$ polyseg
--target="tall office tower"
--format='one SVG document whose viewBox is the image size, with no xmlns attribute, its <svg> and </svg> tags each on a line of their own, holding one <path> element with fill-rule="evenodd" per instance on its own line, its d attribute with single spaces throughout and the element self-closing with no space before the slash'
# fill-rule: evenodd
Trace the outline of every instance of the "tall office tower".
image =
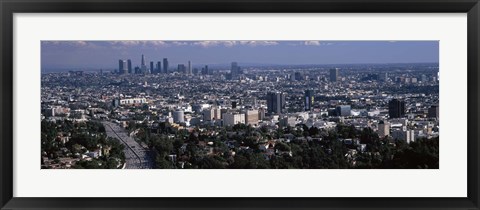
<svg viewBox="0 0 480 210">
<path fill-rule="evenodd" d="M 439 118 L 439 107 L 438 105 L 435 105 L 431 106 L 428 110 L 428 117 L 431 118 Z"/>
<path fill-rule="evenodd" d="M 167 58 L 163 58 L 163 73 L 168 73 L 169 66 L 168 59 Z"/>
<path fill-rule="evenodd" d="M 191 61 L 188 61 L 188 65 L 187 74 L 191 75 L 192 74 L 192 70 Z"/>
<path fill-rule="evenodd" d="M 385 123 L 384 121 L 380 121 L 380 123 L 378 125 L 378 134 L 380 138 L 382 138 L 386 136 L 390 135 L 390 123 L 388 122 Z"/>
<path fill-rule="evenodd" d="M 174 112 L 173 113 L 173 121 L 176 123 L 183 123 L 185 121 L 184 116 L 184 111 L 178 110 Z"/>
<path fill-rule="evenodd" d="M 127 61 L 125 60 L 119 60 L 119 72 L 117 73 L 122 74 L 126 74 L 128 72 L 127 65 Z"/>
<path fill-rule="evenodd" d="M 301 72 L 295 72 L 294 77 L 295 80 L 299 81 L 303 80 L 303 76 Z"/>
<path fill-rule="evenodd" d="M 180 73 L 186 73 L 186 66 L 183 64 L 178 64 L 177 71 Z"/>
<path fill-rule="evenodd" d="M 215 117 L 214 109 L 213 108 L 211 109 L 207 109 L 203 110 L 203 120 L 206 121 L 210 121 L 214 119 Z"/>
<path fill-rule="evenodd" d="M 259 117 L 259 110 L 255 109 L 251 110 L 247 110 L 245 114 L 245 123 L 251 125 L 258 125 Z"/>
<path fill-rule="evenodd" d="M 337 116 L 350 116 L 351 114 L 351 106 L 349 105 L 339 105 L 341 106 L 337 106 L 336 109 Z"/>
<path fill-rule="evenodd" d="M 132 64 L 131 59 L 128 59 L 127 61 L 128 69 L 128 73 L 131 74 L 133 69 L 132 68 Z"/>
<path fill-rule="evenodd" d="M 141 62 L 141 68 L 140 66 L 142 73 L 147 73 L 147 68 L 145 58 L 145 57 L 142 53 Z"/>
<path fill-rule="evenodd" d="M 155 73 L 154 64 L 154 63 L 152 60 L 150 63 L 150 73 Z"/>
<path fill-rule="evenodd" d="M 211 69 L 209 69 L 208 65 L 205 65 L 205 68 L 206 74 L 211 75 L 213 75 L 213 70 Z"/>
<path fill-rule="evenodd" d="M 390 118 L 401 118 L 405 116 L 405 102 L 397 99 L 392 99 L 389 103 L 389 114 Z"/>
<path fill-rule="evenodd" d="M 230 73 L 233 75 L 236 75 L 237 73 L 238 67 L 238 63 L 236 62 L 232 62 L 231 65 L 231 69 Z"/>
<path fill-rule="evenodd" d="M 304 100 L 305 106 L 305 111 L 310 111 L 312 108 L 314 101 L 314 91 L 312 90 L 305 90 Z"/>
<path fill-rule="evenodd" d="M 136 66 L 134 69 L 134 73 L 137 74 L 141 74 L 141 70 L 140 67 Z"/>
<path fill-rule="evenodd" d="M 271 114 L 273 113 L 278 114 L 282 113 L 283 110 L 285 106 L 285 94 L 280 92 L 271 92 L 267 93 L 267 103 L 268 113 Z"/>
<path fill-rule="evenodd" d="M 334 69 L 330 69 L 330 81 L 333 82 L 337 82 L 339 78 L 338 79 L 339 75 L 339 68 L 332 68 Z"/>
<path fill-rule="evenodd" d="M 162 68 L 161 63 L 159 60 L 157 63 L 156 70 L 157 75 L 158 74 L 162 73 Z"/>
<path fill-rule="evenodd" d="M 118 73 L 117 71 L 118 74 L 122 74 L 123 68 L 123 61 L 121 58 L 119 61 Z"/>
</svg>

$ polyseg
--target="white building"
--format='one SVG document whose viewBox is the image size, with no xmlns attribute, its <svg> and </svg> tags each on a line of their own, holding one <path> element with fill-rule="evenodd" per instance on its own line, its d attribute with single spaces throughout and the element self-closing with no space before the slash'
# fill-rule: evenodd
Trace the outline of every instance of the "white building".
<svg viewBox="0 0 480 210">
<path fill-rule="evenodd" d="M 259 111 L 255 109 L 256 110 L 247 110 L 245 114 L 245 123 L 251 125 L 258 125 L 259 117 Z"/>
<path fill-rule="evenodd" d="M 130 98 L 128 99 L 121 99 L 120 101 L 120 105 L 134 105 L 143 104 L 147 103 L 147 100 L 144 98 Z"/>
<path fill-rule="evenodd" d="M 389 136 L 390 134 L 390 123 L 388 122 L 380 122 L 378 125 L 378 134 L 380 138 L 382 138 L 386 136 Z"/>
<path fill-rule="evenodd" d="M 241 113 L 224 113 L 222 117 L 223 117 L 223 125 L 226 126 L 232 126 L 236 124 L 245 123 L 245 114 Z"/>
</svg>

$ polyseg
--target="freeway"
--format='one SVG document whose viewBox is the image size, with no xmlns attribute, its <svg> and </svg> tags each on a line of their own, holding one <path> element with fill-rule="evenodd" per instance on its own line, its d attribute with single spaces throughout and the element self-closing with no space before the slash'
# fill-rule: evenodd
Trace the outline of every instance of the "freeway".
<svg viewBox="0 0 480 210">
<path fill-rule="evenodd" d="M 147 148 L 143 147 L 131 137 L 128 135 L 127 131 L 118 125 L 114 123 L 106 121 L 101 122 L 104 126 L 108 137 L 112 137 L 118 139 L 121 143 L 125 145 L 125 150 L 124 148 L 126 166 L 125 169 L 150 169 L 154 167 L 154 163 L 152 154 Z"/>
</svg>

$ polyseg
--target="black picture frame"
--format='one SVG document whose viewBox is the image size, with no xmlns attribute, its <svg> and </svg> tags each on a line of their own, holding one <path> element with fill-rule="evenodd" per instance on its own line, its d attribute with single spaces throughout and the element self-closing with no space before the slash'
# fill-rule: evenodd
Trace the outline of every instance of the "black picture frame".
<svg viewBox="0 0 480 210">
<path fill-rule="evenodd" d="M 0 152 L 1 157 L 0 172 L 0 203 L 1 209 L 158 209 L 375 209 L 479 209 L 479 126 L 478 122 L 479 116 L 479 63 L 480 57 L 479 48 L 479 20 L 480 6 L 478 0 L 338 0 L 253 0 L 245 1 L 233 0 L 227 1 L 213 0 L 85 0 L 0 0 L 1 14 L 1 72 L 0 97 L 1 101 Z M 313 198 L 23 198 L 13 197 L 13 132 L 13 111 L 15 107 L 13 100 L 13 14 L 18 13 L 120 13 L 200 13 L 205 12 L 220 13 L 241 13 L 254 12 L 277 13 L 281 12 L 294 13 L 435 13 L 468 13 L 468 157 L 468 196 L 464 198 Z"/>
</svg>

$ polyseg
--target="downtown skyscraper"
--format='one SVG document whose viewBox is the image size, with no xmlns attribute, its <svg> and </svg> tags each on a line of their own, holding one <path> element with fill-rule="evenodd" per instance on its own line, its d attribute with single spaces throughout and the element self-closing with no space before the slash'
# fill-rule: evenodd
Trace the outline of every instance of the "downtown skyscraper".
<svg viewBox="0 0 480 210">
<path fill-rule="evenodd" d="M 127 61 L 127 65 L 128 73 L 131 74 L 132 72 L 132 64 L 131 59 L 128 59 Z"/>
<path fill-rule="evenodd" d="M 339 79 L 339 68 L 332 68 L 334 69 L 330 69 L 330 81 L 333 82 L 337 82 Z"/>
<path fill-rule="evenodd" d="M 267 94 L 267 105 L 268 113 L 271 114 L 279 114 L 283 113 L 283 108 L 284 110 L 286 102 L 285 99 L 285 94 L 281 92 L 270 92 L 268 93 Z"/>
<path fill-rule="evenodd" d="M 401 100 L 395 99 L 390 100 L 388 106 L 389 110 L 389 114 L 390 118 L 400 118 L 405 117 L 405 102 Z"/>
<path fill-rule="evenodd" d="M 162 63 L 159 61 L 158 60 L 156 67 L 156 73 L 158 74 L 162 73 Z"/>
<path fill-rule="evenodd" d="M 305 109 L 304 107 L 305 111 L 310 111 L 312 108 L 314 101 L 314 91 L 310 89 L 309 90 L 305 90 L 304 101 Z"/>
<path fill-rule="evenodd" d="M 119 65 L 118 72 L 120 74 L 124 74 L 128 73 L 127 62 L 128 61 L 120 59 L 119 61 Z"/>
<path fill-rule="evenodd" d="M 147 71 L 147 67 L 145 59 L 145 57 L 142 53 L 141 62 L 141 67 L 140 65 L 141 70 L 141 73 L 146 73 Z"/>
<path fill-rule="evenodd" d="M 167 58 L 163 58 L 163 73 L 168 73 L 169 66 L 168 59 Z"/>
</svg>

